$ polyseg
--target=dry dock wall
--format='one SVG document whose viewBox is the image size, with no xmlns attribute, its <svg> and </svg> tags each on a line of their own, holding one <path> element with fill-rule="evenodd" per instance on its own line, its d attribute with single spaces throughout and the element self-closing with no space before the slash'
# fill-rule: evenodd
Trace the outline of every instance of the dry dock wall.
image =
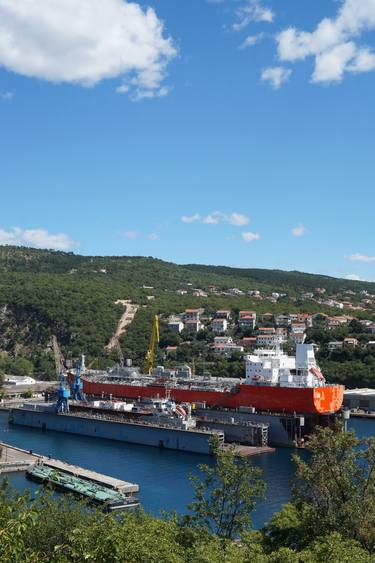
<svg viewBox="0 0 375 563">
<path fill-rule="evenodd" d="M 120 422 L 43 412 L 34 411 L 23 409 L 11 409 L 8 422 L 15 424 L 36 428 L 42 430 L 50 430 L 92 437 L 101 438 L 174 450 L 206 454 L 210 454 L 210 441 L 212 434 L 196 431 L 191 431 L 169 428 L 165 428 Z"/>
</svg>

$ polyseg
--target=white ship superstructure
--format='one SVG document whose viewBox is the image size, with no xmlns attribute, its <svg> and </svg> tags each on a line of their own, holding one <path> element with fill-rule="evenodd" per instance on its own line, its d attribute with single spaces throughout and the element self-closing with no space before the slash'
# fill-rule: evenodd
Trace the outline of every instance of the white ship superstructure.
<svg viewBox="0 0 375 563">
<path fill-rule="evenodd" d="M 256 349 L 253 354 L 245 357 L 246 363 L 246 379 L 245 383 L 251 385 L 262 385 L 286 387 L 301 387 L 306 388 L 321 387 L 325 385 L 325 380 L 316 361 L 313 344 L 298 344 L 296 348 L 296 356 L 289 356 L 282 351 L 280 345 L 276 345 L 273 349 Z"/>
</svg>

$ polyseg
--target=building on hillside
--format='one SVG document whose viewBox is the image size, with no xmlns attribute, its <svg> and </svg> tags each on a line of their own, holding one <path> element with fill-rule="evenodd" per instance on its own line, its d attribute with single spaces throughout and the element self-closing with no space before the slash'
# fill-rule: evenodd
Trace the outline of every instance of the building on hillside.
<svg viewBox="0 0 375 563">
<path fill-rule="evenodd" d="M 221 333 L 225 333 L 228 329 L 228 322 L 226 319 L 220 318 L 214 318 L 211 324 L 211 327 L 213 332 Z"/>
<path fill-rule="evenodd" d="M 359 343 L 357 338 L 352 337 L 348 337 L 344 338 L 344 345 L 348 347 L 353 347 L 351 348 L 357 347 Z"/>
<path fill-rule="evenodd" d="M 291 320 L 289 314 L 280 314 L 275 317 L 275 322 L 276 326 L 281 327 L 287 327 L 291 324 Z"/>
<path fill-rule="evenodd" d="M 215 318 L 220 319 L 225 319 L 228 321 L 230 320 L 231 316 L 231 310 L 217 310 L 215 314 Z"/>
<path fill-rule="evenodd" d="M 328 350 L 331 352 L 342 349 L 343 347 L 343 342 L 341 341 L 332 341 L 328 343 Z"/>
<path fill-rule="evenodd" d="M 224 345 L 229 344 L 233 344 L 233 338 L 230 336 L 218 336 L 214 337 L 214 346 Z"/>
<path fill-rule="evenodd" d="M 208 297 L 208 296 L 207 292 L 206 292 L 201 289 L 194 289 L 192 293 L 194 297 Z"/>
<path fill-rule="evenodd" d="M 201 315 L 204 313 L 204 309 L 202 308 L 197 308 L 195 309 L 186 309 L 184 314 L 186 322 L 187 321 L 196 321 L 200 320 Z"/>
<path fill-rule="evenodd" d="M 239 314 L 238 324 L 241 328 L 254 330 L 256 323 L 257 316 L 255 311 L 240 311 Z"/>
<path fill-rule="evenodd" d="M 185 327 L 186 329 L 191 332 L 199 332 L 199 331 L 204 329 L 205 328 L 203 324 L 200 320 L 188 320 L 187 322 L 186 320 Z"/>
<path fill-rule="evenodd" d="M 179 295 L 185 295 L 189 292 L 185 289 L 179 289 L 175 292 Z"/>
<path fill-rule="evenodd" d="M 261 294 L 259 290 L 250 290 L 246 293 L 250 296 L 255 297 L 260 297 Z"/>
<path fill-rule="evenodd" d="M 271 333 L 269 334 L 258 334 L 256 338 L 256 345 L 259 346 L 273 347 L 277 345 L 275 344 L 280 344 L 282 341 L 281 337 L 275 334 L 276 333 Z"/>
<path fill-rule="evenodd" d="M 259 327 L 257 331 L 257 334 L 260 335 L 275 335 L 276 333 L 276 329 L 273 327 Z"/>
<path fill-rule="evenodd" d="M 257 337 L 243 337 L 238 343 L 241 347 L 242 345 L 245 350 L 248 349 L 250 349 L 256 346 Z"/>
<path fill-rule="evenodd" d="M 170 318 L 168 322 L 168 327 L 169 329 L 179 333 L 181 333 L 184 328 L 184 324 L 180 318 Z"/>
<path fill-rule="evenodd" d="M 240 354 L 244 352 L 244 350 L 243 346 L 233 343 L 228 343 L 230 344 L 215 345 L 214 352 L 218 353 L 227 357 L 231 357 L 233 353 L 240 353 Z"/>
<path fill-rule="evenodd" d="M 296 331 L 290 333 L 289 338 L 290 342 L 294 345 L 302 344 L 305 342 L 306 336 L 305 332 L 301 331 L 300 332 Z"/>
<path fill-rule="evenodd" d="M 371 324 L 365 327 L 365 332 L 372 333 L 370 334 L 375 334 L 375 323 Z"/>
<path fill-rule="evenodd" d="M 6 375 L 4 381 L 4 385 L 8 386 L 13 385 L 17 386 L 20 385 L 34 385 L 36 384 L 36 380 L 28 376 L 20 376 Z"/>
<path fill-rule="evenodd" d="M 244 292 L 241 290 L 237 288 L 230 288 L 229 290 L 228 288 L 228 293 L 232 295 L 244 295 Z"/>
</svg>

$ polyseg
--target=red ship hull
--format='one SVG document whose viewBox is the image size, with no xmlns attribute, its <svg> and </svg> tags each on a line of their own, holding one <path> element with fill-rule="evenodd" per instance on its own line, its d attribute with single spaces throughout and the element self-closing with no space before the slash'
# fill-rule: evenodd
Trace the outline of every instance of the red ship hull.
<svg viewBox="0 0 375 563">
<path fill-rule="evenodd" d="M 173 400 L 177 402 L 199 403 L 205 402 L 207 406 L 236 409 L 242 406 L 253 407 L 258 410 L 279 413 L 319 414 L 331 414 L 337 412 L 342 407 L 344 387 L 339 385 L 311 388 L 298 388 L 244 385 L 234 387 L 229 391 L 201 390 L 173 387 L 168 389 L 168 393 Z M 103 395 L 121 398 L 137 399 L 141 397 L 165 397 L 165 385 L 134 386 L 125 384 L 92 382 L 88 379 L 82 378 L 85 394 L 99 396 Z"/>
</svg>

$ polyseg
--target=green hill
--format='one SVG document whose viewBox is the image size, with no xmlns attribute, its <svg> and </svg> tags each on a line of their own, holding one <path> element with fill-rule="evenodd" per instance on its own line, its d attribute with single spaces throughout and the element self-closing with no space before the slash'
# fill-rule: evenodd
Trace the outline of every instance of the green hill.
<svg viewBox="0 0 375 563">
<path fill-rule="evenodd" d="M 340 294 L 349 290 L 358 294 L 362 289 L 375 293 L 375 284 L 338 279 L 325 276 L 275 270 L 229 268 L 224 266 L 178 265 L 149 257 L 95 257 L 21 247 L 1 246 L 0 251 L 0 350 L 3 369 L 7 369 L 10 359 L 18 358 L 30 360 L 29 368 L 41 374 L 54 369 L 51 354 L 51 336 L 56 335 L 65 354 L 71 353 L 74 358 L 85 352 L 89 359 L 98 358 L 97 364 L 105 365 L 110 360 L 104 351 L 124 308 L 114 303 L 119 299 L 130 299 L 141 306 L 129 331 L 122 341 L 126 355 L 141 358 L 146 350 L 153 313 L 168 314 L 182 311 L 188 306 L 204 306 L 207 312 L 212 312 L 219 307 L 244 308 L 256 308 L 257 312 L 313 311 L 325 309 L 316 304 L 299 300 L 301 293 L 319 287 L 325 288 L 328 294 Z M 245 293 L 255 288 L 266 294 L 276 291 L 287 294 L 275 304 L 267 300 L 255 301 Z M 221 294 L 234 286 L 246 294 L 236 297 Z M 207 298 L 194 297 L 191 291 L 195 287 L 209 292 Z M 187 295 L 177 295 L 176 290 L 182 287 L 190 289 Z M 208 290 L 213 284 L 220 294 L 211 294 Z"/>
</svg>

